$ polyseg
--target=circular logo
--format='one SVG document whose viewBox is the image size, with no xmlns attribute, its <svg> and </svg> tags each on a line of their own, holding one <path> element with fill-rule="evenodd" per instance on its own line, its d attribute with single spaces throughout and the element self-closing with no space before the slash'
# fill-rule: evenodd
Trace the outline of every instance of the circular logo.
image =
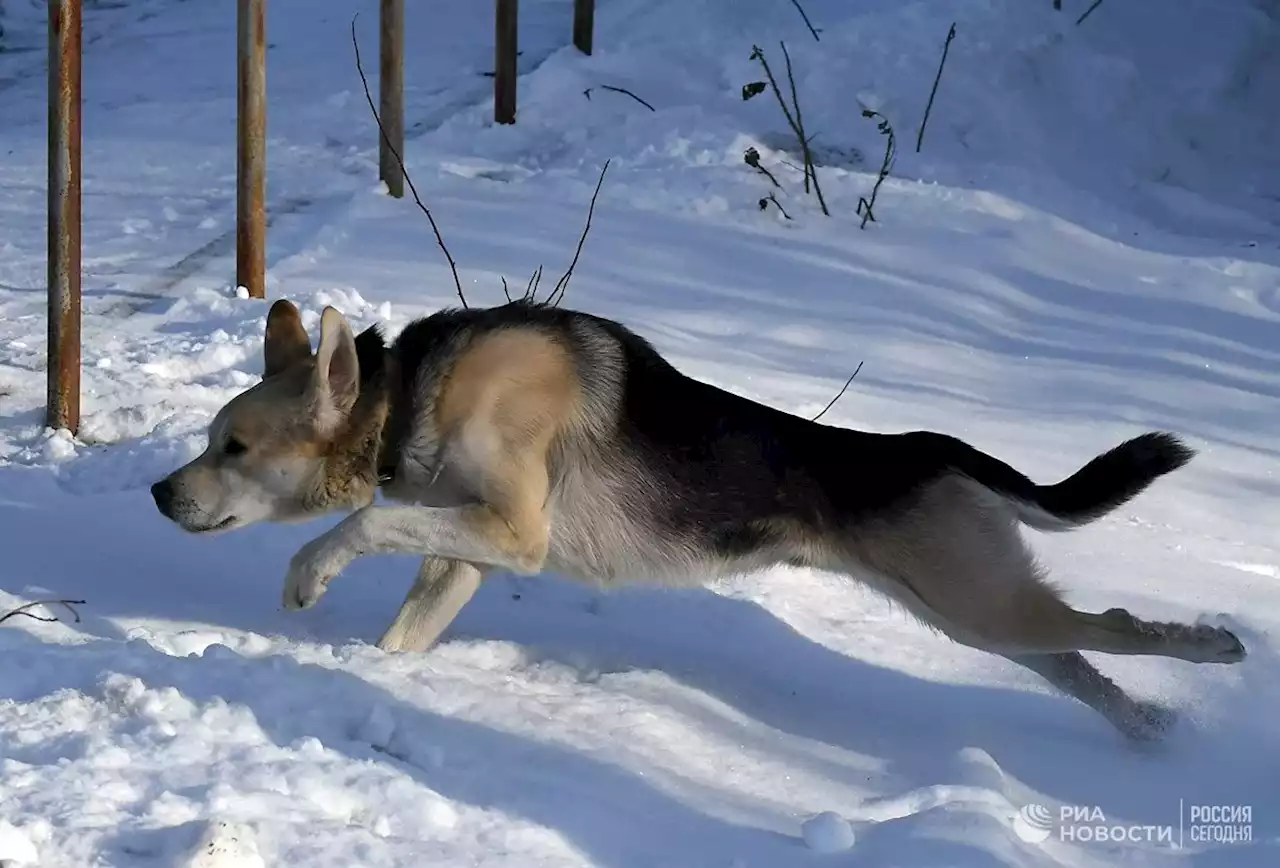
<svg viewBox="0 0 1280 868">
<path fill-rule="evenodd" d="M 1052 811 L 1048 807 L 1038 804 L 1030 804 L 1022 807 L 1015 816 L 1013 822 L 1014 833 L 1022 840 L 1031 843 L 1043 843 L 1051 836 L 1053 823 Z"/>
</svg>

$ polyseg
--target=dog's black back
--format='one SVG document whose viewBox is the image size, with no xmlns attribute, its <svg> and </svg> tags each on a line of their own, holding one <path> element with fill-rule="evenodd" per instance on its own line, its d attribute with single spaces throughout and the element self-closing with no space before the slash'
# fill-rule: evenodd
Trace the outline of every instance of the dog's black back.
<svg viewBox="0 0 1280 868">
<path fill-rule="evenodd" d="M 613 446 L 636 458 L 660 497 L 634 497 L 632 507 L 650 513 L 645 519 L 730 559 L 780 541 L 772 538 L 791 525 L 822 534 L 849 529 L 871 515 L 884 516 L 910 508 L 916 495 L 929 483 L 976 458 L 1013 485 L 1032 485 L 1023 475 L 951 437 L 924 431 L 888 435 L 855 431 L 813 422 L 696 380 L 675 368 L 645 339 L 616 321 L 540 303 L 518 300 L 492 309 L 446 309 L 409 324 L 390 347 L 400 375 L 392 387 L 405 411 L 392 413 L 392 418 L 411 419 L 422 371 L 445 367 L 473 337 L 501 328 L 536 328 L 569 345 L 584 381 L 592 380 L 593 366 L 605 364 L 599 353 L 602 334 L 621 352 L 620 391 Z"/>
</svg>

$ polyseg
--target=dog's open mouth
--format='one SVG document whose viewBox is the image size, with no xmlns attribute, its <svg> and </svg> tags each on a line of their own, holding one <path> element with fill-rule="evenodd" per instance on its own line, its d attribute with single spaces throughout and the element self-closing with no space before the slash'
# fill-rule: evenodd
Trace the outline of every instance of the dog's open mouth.
<svg viewBox="0 0 1280 868">
<path fill-rule="evenodd" d="M 219 522 L 208 526 L 189 529 L 195 533 L 211 533 L 229 528 L 237 522 L 237 516 L 231 515 Z"/>
</svg>

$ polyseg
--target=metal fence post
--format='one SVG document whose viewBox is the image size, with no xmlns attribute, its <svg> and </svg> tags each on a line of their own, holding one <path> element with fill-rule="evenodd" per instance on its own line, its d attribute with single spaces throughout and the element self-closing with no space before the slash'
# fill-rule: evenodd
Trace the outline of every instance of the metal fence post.
<svg viewBox="0 0 1280 868">
<path fill-rule="evenodd" d="M 585 54 L 591 55 L 593 44 L 594 0 L 575 0 L 574 5 L 573 30 L 572 40 L 575 46 Z"/>
<path fill-rule="evenodd" d="M 46 425 L 55 429 L 65 428 L 76 434 L 80 423 L 81 328 L 81 71 L 82 28 L 80 0 L 49 0 L 47 219 L 47 240 L 48 320 Z"/>
<path fill-rule="evenodd" d="M 238 0 L 237 11 L 237 207 L 236 230 L 236 280 L 255 298 L 265 298 L 265 115 L 266 103 L 265 80 L 265 0 Z"/>
<path fill-rule="evenodd" d="M 380 115 L 385 136 L 379 134 L 379 176 L 386 184 L 390 195 L 397 198 L 404 196 L 404 182 L 403 173 L 395 154 L 404 155 L 403 47 L 404 0 L 380 0 Z"/>
<path fill-rule="evenodd" d="M 515 123 L 517 99 L 516 92 L 518 41 L 517 34 L 518 0 L 496 0 L 495 34 L 494 118 L 496 123 L 507 124 Z"/>
</svg>

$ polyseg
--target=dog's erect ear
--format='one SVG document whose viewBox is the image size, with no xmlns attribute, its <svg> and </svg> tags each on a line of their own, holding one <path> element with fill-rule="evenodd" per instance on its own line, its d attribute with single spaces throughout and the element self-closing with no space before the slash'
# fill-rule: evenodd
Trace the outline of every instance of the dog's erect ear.
<svg viewBox="0 0 1280 868">
<path fill-rule="evenodd" d="M 289 300 L 281 299 L 273 304 L 268 313 L 264 341 L 264 377 L 270 377 L 310 357 L 311 347 L 309 338 L 302 323 L 298 309 Z"/>
<path fill-rule="evenodd" d="M 328 305 L 322 312 L 320 341 L 316 354 L 316 383 L 318 391 L 323 395 L 327 395 L 332 407 L 344 413 L 350 410 L 359 392 L 359 364 L 354 335 L 348 323 L 339 311 Z"/>
</svg>

